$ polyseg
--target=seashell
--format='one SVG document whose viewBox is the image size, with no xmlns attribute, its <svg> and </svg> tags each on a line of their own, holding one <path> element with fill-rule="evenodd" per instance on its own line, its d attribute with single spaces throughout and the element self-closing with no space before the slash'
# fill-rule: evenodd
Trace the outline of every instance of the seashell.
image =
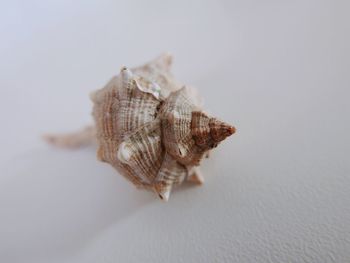
<svg viewBox="0 0 350 263">
<path fill-rule="evenodd" d="M 97 156 L 99 160 L 108 163 L 139 188 L 155 191 L 161 199 L 168 201 L 172 188 L 186 181 L 202 184 L 204 180 L 198 167 L 202 159 L 223 140 L 235 132 L 234 127 L 208 115 L 201 109 L 199 97 L 195 95 L 193 89 L 183 86 L 174 79 L 170 71 L 172 60 L 170 55 L 166 54 L 145 65 L 131 69 L 123 67 L 119 75 L 112 78 L 105 87 L 90 95 L 94 105 L 92 114 L 95 121 L 95 129 L 89 128 L 73 135 L 55 136 L 46 136 L 48 141 L 57 145 L 77 146 L 88 142 L 87 138 L 90 136 L 91 140 L 97 140 L 98 146 Z"/>
</svg>

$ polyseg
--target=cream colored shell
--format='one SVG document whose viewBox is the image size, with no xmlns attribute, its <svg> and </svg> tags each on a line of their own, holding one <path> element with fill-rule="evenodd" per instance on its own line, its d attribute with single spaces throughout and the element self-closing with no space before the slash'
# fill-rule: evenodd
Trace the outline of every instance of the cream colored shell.
<svg viewBox="0 0 350 263">
<path fill-rule="evenodd" d="M 193 89 L 184 87 L 175 80 L 170 72 L 172 59 L 170 55 L 164 54 L 153 61 L 137 68 L 130 69 L 123 67 L 119 75 L 112 78 L 105 87 L 93 93 L 90 97 L 94 103 L 93 112 L 95 127 L 89 127 L 80 132 L 61 136 L 55 136 L 49 135 L 45 137 L 49 142 L 61 146 L 75 147 L 86 144 L 93 140 L 98 142 L 98 150 L 97 155 L 100 160 L 109 163 L 125 177 L 138 187 L 156 192 L 161 199 L 168 200 L 173 187 L 187 180 L 200 184 L 204 182 L 198 167 L 204 156 L 221 141 L 235 132 L 235 128 L 204 113 L 200 106 L 200 100 Z"/>
<path fill-rule="evenodd" d="M 188 89 L 180 85 L 172 76 L 170 72 L 171 56 L 163 55 L 155 60 L 143 66 L 134 69 L 122 68 L 120 74 L 112 79 L 104 88 L 94 93 L 91 97 L 94 104 L 93 115 L 95 119 L 97 138 L 99 144 L 98 159 L 109 163 L 138 187 L 154 190 L 161 198 L 167 200 L 173 186 L 181 184 L 186 178 L 201 183 L 202 179 L 196 166 L 200 165 L 200 160 L 220 141 L 234 132 L 234 128 L 231 126 L 209 117 L 201 111 L 196 97 L 192 96 Z"/>
</svg>

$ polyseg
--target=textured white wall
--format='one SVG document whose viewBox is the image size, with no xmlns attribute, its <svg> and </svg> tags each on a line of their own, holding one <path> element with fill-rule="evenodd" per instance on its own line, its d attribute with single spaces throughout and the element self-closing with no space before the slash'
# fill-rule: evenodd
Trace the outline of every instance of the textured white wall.
<svg viewBox="0 0 350 263">
<path fill-rule="evenodd" d="M 350 162 L 349 158 L 350 32 L 349 1 L 257 1 L 159 1 L 10 1 L 0 3 L 0 117 L 1 125 L 0 150 L 0 262 L 276 262 L 350 262 Z M 38 137 L 45 131 L 70 131 L 89 123 L 91 104 L 88 99 L 89 92 L 104 85 L 123 65 L 134 66 L 154 57 L 163 51 L 171 51 L 175 56 L 174 73 L 185 83 L 192 84 L 199 89 L 212 113 L 237 126 L 238 133 L 223 143 L 203 165 L 207 183 L 201 188 L 184 187 L 175 191 L 169 203 L 162 203 L 149 193 L 136 190 L 110 167 L 95 160 L 94 148 L 70 152 L 47 147 Z"/>
</svg>

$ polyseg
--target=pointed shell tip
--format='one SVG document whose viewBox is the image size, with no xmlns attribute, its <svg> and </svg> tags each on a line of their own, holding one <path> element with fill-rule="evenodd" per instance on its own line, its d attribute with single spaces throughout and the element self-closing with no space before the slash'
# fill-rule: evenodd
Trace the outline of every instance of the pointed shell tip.
<svg viewBox="0 0 350 263">
<path fill-rule="evenodd" d="M 170 191 L 166 191 L 162 193 L 159 193 L 159 196 L 163 201 L 168 202 L 170 195 Z"/>
</svg>

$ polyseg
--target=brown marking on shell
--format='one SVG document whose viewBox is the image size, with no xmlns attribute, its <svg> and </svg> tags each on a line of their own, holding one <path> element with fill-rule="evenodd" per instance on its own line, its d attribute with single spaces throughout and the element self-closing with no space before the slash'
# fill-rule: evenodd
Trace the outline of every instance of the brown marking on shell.
<svg viewBox="0 0 350 263">
<path fill-rule="evenodd" d="M 220 142 L 235 132 L 235 128 L 234 127 L 219 120 L 215 118 L 208 117 L 205 113 L 197 111 L 193 111 L 192 114 L 192 120 L 191 124 L 192 134 L 195 141 L 197 145 L 204 149 L 211 149 L 217 146 L 219 142 Z"/>
<path fill-rule="evenodd" d="M 210 135 L 214 143 L 216 143 L 216 144 L 222 141 L 228 137 L 235 133 L 236 129 L 232 126 L 215 118 L 210 118 L 209 124 L 210 130 Z"/>
</svg>

